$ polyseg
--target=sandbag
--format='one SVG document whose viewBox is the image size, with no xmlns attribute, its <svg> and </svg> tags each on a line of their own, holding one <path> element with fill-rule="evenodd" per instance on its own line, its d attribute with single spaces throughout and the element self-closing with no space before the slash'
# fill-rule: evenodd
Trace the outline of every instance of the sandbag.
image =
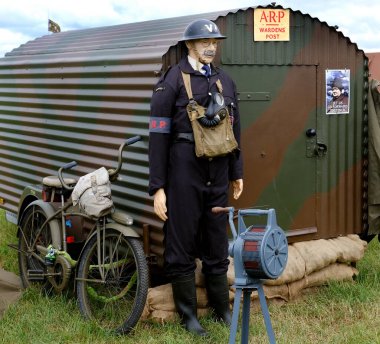
<svg viewBox="0 0 380 344">
<path fill-rule="evenodd" d="M 265 280 L 264 284 L 269 285 L 279 285 L 299 280 L 305 276 L 306 268 L 306 263 L 304 259 L 298 250 L 293 245 L 289 245 L 288 250 L 288 259 L 287 264 L 282 274 L 279 278 L 272 280 Z"/>
<path fill-rule="evenodd" d="M 284 284 L 280 285 L 263 285 L 264 292 L 267 299 L 274 299 L 274 298 L 278 299 L 282 299 L 286 301 L 289 301 L 289 289 L 287 284 Z"/>
<path fill-rule="evenodd" d="M 313 240 L 305 242 L 297 242 L 292 245 L 298 250 L 305 262 L 305 274 L 307 275 L 315 271 L 320 270 L 325 267 L 336 262 L 338 257 L 336 250 L 329 240 L 321 239 L 319 240 Z"/>
<path fill-rule="evenodd" d="M 171 284 L 170 283 L 164 285 L 158 286 L 154 288 L 150 288 L 148 291 L 147 301 L 150 310 L 175 311 L 175 308 L 173 296 Z M 198 287 L 196 288 L 197 300 L 197 308 L 206 308 L 208 305 L 208 300 L 206 290 L 205 288 Z M 230 297 L 230 299 L 233 299 L 233 293 Z"/>
<path fill-rule="evenodd" d="M 306 287 L 310 287 L 319 286 L 323 285 L 330 281 L 351 281 L 354 276 L 358 274 L 358 270 L 355 268 L 346 264 L 341 264 L 337 263 L 326 267 L 309 275 L 305 276 L 306 282 Z"/>
<path fill-rule="evenodd" d="M 289 300 L 289 301 L 292 300 L 296 299 L 301 293 L 303 289 L 307 287 L 306 285 L 307 283 L 305 276 L 302 279 L 292 282 L 288 284 Z"/>
<path fill-rule="evenodd" d="M 365 250 L 368 244 L 357 236 L 348 236 L 346 237 L 341 237 L 334 239 L 330 239 L 334 244 L 336 248 L 338 253 L 337 262 L 345 263 L 356 262 L 363 258 Z"/>
<path fill-rule="evenodd" d="M 332 281 L 352 281 L 353 277 L 358 274 L 358 270 L 348 264 L 356 262 L 363 257 L 367 244 L 356 235 L 350 235 L 331 239 L 323 239 L 297 243 L 289 245 L 287 266 L 282 275 L 277 280 L 263 280 L 264 292 L 267 300 L 271 303 L 283 303 L 296 299 L 309 288 L 319 286 Z M 147 304 L 144 310 L 144 318 L 159 322 L 168 322 L 177 320 L 171 286 L 167 284 L 149 289 L 148 293 Z M 195 272 L 197 296 L 198 316 L 208 314 L 207 294 L 204 286 L 204 277 L 201 271 L 201 260 L 196 260 L 197 267 Z M 235 291 L 233 287 L 235 280 L 234 261 L 231 257 L 227 275 L 228 282 L 230 286 L 229 300 L 232 307 L 235 296 Z M 259 307 L 258 294 L 255 290 L 251 295 L 251 308 Z"/>
</svg>

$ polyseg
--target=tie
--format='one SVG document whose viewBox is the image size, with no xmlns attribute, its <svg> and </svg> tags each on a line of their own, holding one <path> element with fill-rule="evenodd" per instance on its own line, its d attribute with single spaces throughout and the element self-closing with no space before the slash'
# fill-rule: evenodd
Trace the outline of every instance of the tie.
<svg viewBox="0 0 380 344">
<path fill-rule="evenodd" d="M 205 72 L 205 76 L 209 78 L 211 75 L 211 70 L 210 66 L 206 65 L 203 65 L 202 68 Z"/>
</svg>

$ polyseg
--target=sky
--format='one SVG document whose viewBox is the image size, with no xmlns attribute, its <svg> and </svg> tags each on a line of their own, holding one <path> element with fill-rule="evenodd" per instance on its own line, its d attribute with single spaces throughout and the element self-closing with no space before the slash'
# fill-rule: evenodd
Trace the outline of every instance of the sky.
<svg viewBox="0 0 380 344">
<path fill-rule="evenodd" d="M 222 0 L 195 0 L 189 1 L 157 0 L 20 0 L 1 0 L 0 21 L 0 58 L 6 53 L 26 42 L 45 35 L 52 34 L 48 32 L 48 18 L 58 23 L 63 31 L 106 26 L 188 15 L 215 11 L 268 5 L 272 1 Z M 277 0 L 277 5 L 297 10 L 315 17 L 331 26 L 337 25 L 340 31 L 360 48 L 366 52 L 380 51 L 380 1 L 354 0 Z"/>
</svg>

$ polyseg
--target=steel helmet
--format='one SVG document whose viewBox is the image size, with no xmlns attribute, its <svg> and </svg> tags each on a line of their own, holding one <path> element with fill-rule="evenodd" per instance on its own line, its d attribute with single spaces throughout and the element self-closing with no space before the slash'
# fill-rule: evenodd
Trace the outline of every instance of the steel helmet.
<svg viewBox="0 0 380 344">
<path fill-rule="evenodd" d="M 185 30 L 182 39 L 179 41 L 184 41 L 200 39 L 207 39 L 211 38 L 218 39 L 225 39 L 226 37 L 221 34 L 216 24 L 209 20 L 205 19 L 199 19 L 192 22 L 187 26 Z"/>
</svg>

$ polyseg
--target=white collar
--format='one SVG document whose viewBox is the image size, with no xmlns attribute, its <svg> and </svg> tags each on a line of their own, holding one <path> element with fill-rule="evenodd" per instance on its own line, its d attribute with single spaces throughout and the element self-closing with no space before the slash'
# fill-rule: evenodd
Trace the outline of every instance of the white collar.
<svg viewBox="0 0 380 344">
<path fill-rule="evenodd" d="M 188 60 L 190 64 L 193 68 L 193 69 L 202 73 L 203 74 L 207 73 L 202 68 L 204 64 L 203 64 L 195 59 L 189 55 L 188 56 Z M 211 67 L 209 64 L 210 69 L 211 71 Z"/>
</svg>

